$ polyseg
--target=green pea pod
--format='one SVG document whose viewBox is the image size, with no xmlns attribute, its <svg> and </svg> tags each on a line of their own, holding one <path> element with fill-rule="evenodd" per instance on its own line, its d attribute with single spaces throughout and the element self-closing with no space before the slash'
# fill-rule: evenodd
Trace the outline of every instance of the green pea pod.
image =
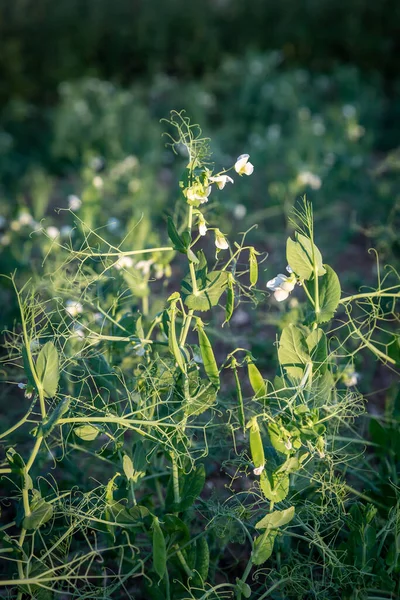
<svg viewBox="0 0 400 600">
<path fill-rule="evenodd" d="M 264 450 L 260 431 L 256 416 L 255 418 L 254 416 L 247 425 L 247 429 L 248 427 L 250 431 L 249 439 L 250 437 L 250 449 L 253 462 L 255 468 L 264 467 L 265 461 Z"/>
<path fill-rule="evenodd" d="M 224 324 L 230 321 L 231 318 L 233 313 L 234 307 L 234 281 L 232 275 L 230 275 L 228 279 L 228 283 L 226 303 L 225 310 L 225 319 Z"/>
<path fill-rule="evenodd" d="M 266 385 L 264 380 L 260 372 L 254 363 L 249 360 L 247 364 L 248 366 L 248 375 L 250 383 L 255 395 L 255 399 L 265 396 L 266 390 Z"/>
<path fill-rule="evenodd" d="M 166 545 L 164 535 L 161 529 L 158 518 L 154 516 L 152 526 L 153 534 L 152 538 L 153 544 L 153 563 L 154 569 L 161 580 L 164 576 L 166 569 L 166 563 L 167 559 L 166 554 Z"/>
<path fill-rule="evenodd" d="M 258 280 L 258 263 L 255 250 L 252 246 L 252 248 L 250 248 L 249 258 L 250 276 L 250 287 L 252 287 L 256 285 Z"/>
<path fill-rule="evenodd" d="M 207 336 L 204 331 L 203 326 L 200 321 L 198 321 L 197 328 L 199 340 L 199 345 L 204 368 L 208 377 L 210 381 L 216 388 L 220 388 L 219 370 L 215 358 L 211 344 Z"/>
<path fill-rule="evenodd" d="M 170 323 L 168 337 L 168 342 L 170 351 L 173 355 L 181 371 L 185 373 L 185 365 L 182 354 L 179 347 L 177 339 L 176 330 L 176 307 L 175 302 L 171 302 L 171 307 L 169 313 L 170 319 Z"/>
<path fill-rule="evenodd" d="M 239 421 L 241 426 L 245 431 L 245 417 L 244 410 L 243 397 L 239 378 L 237 368 L 237 361 L 233 357 L 231 364 L 234 374 L 236 389 L 238 401 L 238 413 Z"/>
</svg>

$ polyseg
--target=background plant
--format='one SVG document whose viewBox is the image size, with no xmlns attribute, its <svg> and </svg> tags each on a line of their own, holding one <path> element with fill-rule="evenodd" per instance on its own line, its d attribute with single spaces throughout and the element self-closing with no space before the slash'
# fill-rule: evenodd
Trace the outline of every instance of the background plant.
<svg viewBox="0 0 400 600">
<path fill-rule="evenodd" d="M 315 241 L 313 211 L 307 199 L 287 214 L 293 228 L 281 266 L 290 265 L 290 273 L 267 282 L 279 302 L 284 289 L 292 306 L 276 318 L 280 331 L 275 357 L 276 376 L 262 376 L 262 359 L 245 344 L 239 347 L 226 332 L 237 311 L 250 302 L 262 310 L 266 298 L 258 277 L 266 256 L 247 242 L 252 230 L 235 240 L 225 235 L 224 221 L 210 203 L 220 187 L 227 195 L 252 168 L 248 155 L 240 156 L 228 170 L 213 166 L 208 138 L 182 113 L 171 113 L 166 143 L 185 158 L 185 167 L 165 220 L 169 241 L 161 233 L 154 247 L 149 225 L 132 217 L 132 230 L 120 240 L 116 230 L 110 236 L 96 226 L 98 201 L 89 209 L 91 197 L 111 183 L 89 170 L 84 202 L 86 219 L 70 210 L 65 216 L 75 224 L 75 235 L 48 237 L 46 274 L 39 287 L 29 282 L 19 289 L 15 276 L 9 278 L 17 297 L 21 323 L 7 333 L 5 365 L 14 384 L 19 383 L 30 406 L 25 415 L 2 433 L 6 451 L 2 468 L 11 519 L 2 528 L 4 564 L 8 572 L 1 585 L 8 597 L 51 597 L 62 594 L 78 597 L 222 598 L 226 597 L 385 598 L 398 595 L 398 508 L 394 476 L 399 461 L 395 441 L 397 410 L 394 398 L 384 419 L 371 420 L 371 441 L 358 428 L 365 402 L 357 389 L 357 363 L 364 352 L 394 371 L 398 362 L 398 313 L 399 279 L 394 267 L 382 271 L 378 259 L 376 287 L 345 296 L 334 269 L 325 263 Z M 231 348 L 223 357 L 217 342 L 221 324 Z M 383 456 L 386 470 L 378 482 L 374 476 L 377 462 Z M 382 486 L 389 486 L 391 504 L 381 502 Z M 176 268 L 182 274 L 180 286 L 168 279 Z M 368 453 L 369 444 L 380 447 L 376 457 Z M 300 302 L 293 303 L 295 287 L 301 293 Z M 213 239 L 213 252 L 203 241 Z"/>
</svg>

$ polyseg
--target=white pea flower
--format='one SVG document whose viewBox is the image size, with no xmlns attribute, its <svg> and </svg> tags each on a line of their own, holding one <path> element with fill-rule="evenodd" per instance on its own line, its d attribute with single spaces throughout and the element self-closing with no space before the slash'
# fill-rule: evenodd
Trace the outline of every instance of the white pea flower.
<svg viewBox="0 0 400 600">
<path fill-rule="evenodd" d="M 142 357 L 140 356 L 144 356 L 146 350 L 145 349 L 144 345 L 140 344 L 142 345 L 138 346 L 135 352 L 137 356 Z"/>
<path fill-rule="evenodd" d="M 53 226 L 50 226 L 46 228 L 46 232 L 49 238 L 53 239 L 54 240 L 60 235 L 60 231 L 57 227 Z"/>
<path fill-rule="evenodd" d="M 38 339 L 33 339 L 30 343 L 30 351 L 33 353 L 37 352 L 40 348 L 41 347 L 40 342 Z"/>
<path fill-rule="evenodd" d="M 71 317 L 75 317 L 83 312 L 83 307 L 81 303 L 77 301 L 71 300 L 67 300 L 65 308 L 66 312 L 68 312 Z"/>
<path fill-rule="evenodd" d="M 265 465 L 263 465 L 258 467 L 254 469 L 253 470 L 253 474 L 258 476 L 261 475 L 261 474 L 265 467 L 263 466 Z"/>
<path fill-rule="evenodd" d="M 147 259 L 149 260 L 142 260 L 136 263 L 136 269 L 140 270 L 144 276 L 149 275 L 151 266 L 152 265 L 154 261 L 151 259 Z"/>
<path fill-rule="evenodd" d="M 130 268 L 133 266 L 134 262 L 130 256 L 121 256 L 117 261 L 115 264 L 115 268 L 118 270 L 127 269 L 125 268 Z"/>
<path fill-rule="evenodd" d="M 199 216 L 198 227 L 199 235 L 204 236 L 206 235 L 207 231 L 207 227 L 206 222 L 203 216 L 201 215 Z"/>
<path fill-rule="evenodd" d="M 275 277 L 267 282 L 266 287 L 274 292 L 274 296 L 277 301 L 280 302 L 288 298 L 289 294 L 294 288 L 296 284 L 296 277 L 293 273 L 290 267 L 288 265 L 287 269 L 290 274 L 289 277 L 283 274 L 279 274 Z"/>
<path fill-rule="evenodd" d="M 18 388 L 23 390 L 28 386 L 24 383 L 20 383 L 22 382 L 18 383 Z"/>
<path fill-rule="evenodd" d="M 284 444 L 284 445 L 287 450 L 291 450 L 292 448 L 292 442 L 290 440 L 286 440 Z"/>
<path fill-rule="evenodd" d="M 95 176 L 92 181 L 93 185 L 96 189 L 100 189 L 103 187 L 104 183 L 103 179 L 99 176 Z"/>
<path fill-rule="evenodd" d="M 225 250 L 229 248 L 229 245 L 225 237 L 219 229 L 215 229 L 215 244 L 218 249 Z"/>
<path fill-rule="evenodd" d="M 234 208 L 233 213 L 235 218 L 239 220 L 243 219 L 246 215 L 247 213 L 247 209 L 245 205 L 241 204 L 237 204 Z"/>
<path fill-rule="evenodd" d="M 18 219 L 19 223 L 24 226 L 25 225 L 31 225 L 34 221 L 33 216 L 29 213 L 27 212 L 23 212 L 19 215 Z"/>
<path fill-rule="evenodd" d="M 344 372 L 342 376 L 343 381 L 346 386 L 347 387 L 351 387 L 356 386 L 359 381 L 360 377 L 360 374 L 355 371 L 350 367 L 344 371 Z"/>
<path fill-rule="evenodd" d="M 0 236 L 0 244 L 3 246 L 7 246 L 11 243 L 11 239 L 9 235 L 7 234 L 3 234 L 5 235 Z"/>
<path fill-rule="evenodd" d="M 235 171 L 240 175 L 244 174 L 248 176 L 252 174 L 254 170 L 254 166 L 252 163 L 248 162 L 249 160 L 249 155 L 247 154 L 243 154 L 238 157 L 236 162 L 234 166 Z"/>
<path fill-rule="evenodd" d="M 321 178 L 317 175 L 316 175 L 309 171 L 303 171 L 301 172 L 300 172 L 297 178 L 297 183 L 301 185 L 309 185 L 312 189 L 316 190 L 320 189 L 320 188 L 322 184 Z"/>
<path fill-rule="evenodd" d="M 68 196 L 68 204 L 69 208 L 73 211 L 75 211 L 79 210 L 82 204 L 82 203 L 81 199 L 77 196 L 72 194 Z"/>
<path fill-rule="evenodd" d="M 83 329 L 84 328 L 78 327 L 75 328 L 73 333 L 71 337 L 74 338 L 79 339 L 77 340 L 83 341 L 85 337 L 85 333 Z"/>
<path fill-rule="evenodd" d="M 208 202 L 208 198 L 211 192 L 211 186 L 204 187 L 204 186 L 198 183 L 186 189 L 186 197 L 189 203 L 195 203 L 199 202 L 201 204 Z"/>
<path fill-rule="evenodd" d="M 12 220 L 10 224 L 10 229 L 15 232 L 16 232 L 20 231 L 21 227 L 21 223 L 17 220 Z"/>
<path fill-rule="evenodd" d="M 222 175 L 218 176 L 214 176 L 208 178 L 209 182 L 216 183 L 219 189 L 222 190 L 228 182 L 233 184 L 235 182 L 234 181 L 230 176 L 226 175 Z"/>
</svg>

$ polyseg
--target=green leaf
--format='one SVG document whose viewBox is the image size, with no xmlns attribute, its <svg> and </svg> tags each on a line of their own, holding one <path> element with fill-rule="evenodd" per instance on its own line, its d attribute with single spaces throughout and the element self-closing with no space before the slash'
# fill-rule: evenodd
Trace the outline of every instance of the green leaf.
<svg viewBox="0 0 400 600">
<path fill-rule="evenodd" d="M 332 319 L 340 301 L 341 293 L 341 288 L 339 279 L 335 271 L 328 265 L 324 265 L 326 272 L 319 282 L 319 291 L 320 311 L 316 317 L 318 323 L 323 323 Z"/>
<path fill-rule="evenodd" d="M 163 523 L 162 527 L 164 532 L 169 536 L 168 542 L 170 546 L 178 543 L 183 545 L 190 540 L 190 534 L 188 526 L 183 522 L 180 518 L 173 514 L 164 514 L 163 517 Z"/>
<path fill-rule="evenodd" d="M 199 341 L 199 345 L 203 364 L 206 373 L 211 383 L 219 390 L 220 384 L 219 371 L 211 344 L 204 330 L 202 325 L 198 323 L 197 328 Z"/>
<path fill-rule="evenodd" d="M 276 503 L 285 499 L 289 490 L 289 476 L 285 474 L 281 474 L 275 470 L 271 473 L 266 469 L 261 473 L 260 482 L 260 486 L 264 494 L 267 499 Z"/>
<path fill-rule="evenodd" d="M 191 283 L 187 280 L 182 281 L 182 296 L 187 307 L 196 311 L 207 311 L 218 304 L 220 298 L 228 286 L 229 274 L 225 271 L 215 271 L 207 275 L 206 280 L 206 285 L 202 288 L 202 284 L 201 280 L 197 280 L 199 288 L 196 294 L 193 294 Z"/>
<path fill-rule="evenodd" d="M 42 436 L 45 437 L 49 435 L 57 424 L 57 423 L 69 409 L 70 404 L 72 399 L 65 397 L 60 401 L 56 407 L 48 417 L 43 423 L 39 430 Z"/>
<path fill-rule="evenodd" d="M 25 463 L 21 455 L 13 448 L 9 448 L 6 452 L 6 457 L 9 464 L 13 472 L 17 473 L 22 474 L 25 468 Z"/>
<path fill-rule="evenodd" d="M 100 432 L 99 429 L 91 425 L 82 425 L 84 426 L 79 426 L 74 429 L 74 433 L 81 439 L 85 441 L 93 441 L 97 437 Z"/>
<path fill-rule="evenodd" d="M 241 580 L 238 578 L 236 578 L 236 586 L 237 590 L 243 597 L 247 599 L 251 597 L 251 589 L 249 585 L 245 582 Z"/>
<path fill-rule="evenodd" d="M 168 235 L 173 245 L 174 249 L 182 253 L 186 253 L 186 247 L 183 240 L 179 234 L 176 228 L 172 218 L 168 215 L 167 222 L 167 227 Z"/>
<path fill-rule="evenodd" d="M 328 366 L 327 363 L 327 341 L 325 333 L 322 329 L 319 328 L 314 330 L 307 336 L 306 340 L 307 344 L 313 364 L 313 374 L 322 375 L 326 372 Z"/>
<path fill-rule="evenodd" d="M 36 363 L 36 369 L 37 375 L 41 383 L 45 397 L 50 398 L 54 397 L 57 391 L 60 376 L 59 369 L 59 359 L 57 350 L 52 342 L 47 342 L 39 353 Z"/>
<path fill-rule="evenodd" d="M 217 391 L 215 387 L 209 386 L 209 382 L 206 380 L 202 380 L 207 384 L 200 389 L 200 390 L 196 395 L 186 399 L 184 406 L 185 415 L 189 416 L 200 415 L 208 409 L 215 403 L 217 396 Z"/>
<path fill-rule="evenodd" d="M 283 329 L 279 342 L 278 353 L 279 362 L 286 371 L 289 376 L 295 379 L 301 379 L 303 375 L 304 369 L 307 363 L 311 361 L 306 340 L 304 335 L 301 329 L 292 324 L 291 324 Z"/>
<path fill-rule="evenodd" d="M 288 237 L 287 244 L 287 261 L 294 273 L 302 279 L 309 280 L 314 273 L 313 258 L 313 248 L 314 250 L 314 258 L 317 271 L 319 277 L 325 273 L 325 269 L 322 262 L 322 257 L 320 252 L 316 245 L 311 243 L 310 239 L 301 234 L 296 232 L 296 241 L 295 241 Z"/>
<path fill-rule="evenodd" d="M 254 541 L 254 548 L 252 554 L 252 560 L 253 564 L 257 565 L 261 565 L 269 559 L 273 552 L 274 542 L 279 531 L 273 529 L 271 530 L 267 530 Z"/>
<path fill-rule="evenodd" d="M 51 518 L 53 514 L 53 506 L 42 498 L 40 494 L 36 489 L 33 493 L 33 498 L 30 504 L 31 513 L 29 516 L 25 516 L 22 526 L 28 530 L 33 529 L 37 529 Z"/>
<path fill-rule="evenodd" d="M 166 564 L 167 560 L 166 551 L 166 547 L 164 535 L 161 529 L 158 518 L 154 516 L 152 525 L 153 535 L 152 539 L 153 543 L 153 563 L 154 569 L 161 580 L 166 572 Z"/>
<path fill-rule="evenodd" d="M 274 422 L 268 423 L 268 432 L 272 446 L 279 452 L 286 454 L 290 454 L 290 448 L 287 448 L 285 445 L 289 438 L 288 434 L 287 432 L 285 436 L 285 432 L 279 424 Z"/>
<path fill-rule="evenodd" d="M 258 522 L 256 523 L 255 528 L 258 529 L 277 529 L 287 524 L 294 518 L 295 510 L 294 506 L 290 507 L 290 508 L 280 511 L 277 510 L 270 513 Z"/>
<path fill-rule="evenodd" d="M 200 464 L 187 475 L 183 477 L 183 483 L 180 492 L 181 500 L 179 504 L 179 511 L 184 511 L 191 507 L 202 491 L 205 483 L 205 469 L 203 464 Z"/>
</svg>

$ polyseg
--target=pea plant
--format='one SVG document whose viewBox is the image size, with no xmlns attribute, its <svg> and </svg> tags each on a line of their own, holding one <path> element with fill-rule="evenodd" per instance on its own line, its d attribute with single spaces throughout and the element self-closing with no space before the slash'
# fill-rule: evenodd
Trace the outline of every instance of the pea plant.
<svg viewBox="0 0 400 600">
<path fill-rule="evenodd" d="M 187 156 L 175 209 L 165 219 L 170 245 L 132 250 L 108 242 L 103 233 L 75 217 L 77 233 L 69 242 L 55 237 L 53 246 L 67 258 L 47 279 L 18 286 L 17 273 L 6 277 L 15 289 L 21 320 L 6 332 L 3 363 L 11 386 L 23 389 L 24 416 L 4 418 L 0 472 L 4 491 L 0 554 L 4 574 L 0 586 L 4 598 L 98 598 L 211 599 L 236 598 L 394 598 L 400 591 L 394 575 L 400 571 L 399 504 L 388 505 L 361 490 L 356 477 L 375 468 L 362 454 L 364 438 L 354 427 L 355 418 L 364 412 L 364 401 L 357 389 L 356 360 L 364 350 L 394 372 L 398 361 L 398 336 L 392 332 L 398 322 L 399 276 L 392 267 L 381 274 L 377 260 L 378 287 L 344 297 L 337 273 L 325 263 L 315 241 L 312 205 L 305 199 L 293 210 L 286 253 L 287 275 L 279 274 L 266 283 L 272 299 L 260 285 L 265 255 L 247 243 L 249 231 L 233 244 L 214 223 L 210 197 L 234 184 L 234 177 L 252 176 L 254 167 L 245 153 L 228 169 L 216 170 L 211 161 L 210 143 L 183 113 L 173 112 L 168 123 L 167 143 L 176 154 Z M 265 338 L 265 345 L 276 343 L 276 375 L 267 378 L 257 365 L 258 359 L 246 348 L 232 346 L 222 357 L 219 342 L 241 302 L 282 307 L 296 289 L 303 297 L 300 309 L 284 322 L 276 340 Z M 206 242 L 213 237 L 213 253 Z"/>
</svg>

